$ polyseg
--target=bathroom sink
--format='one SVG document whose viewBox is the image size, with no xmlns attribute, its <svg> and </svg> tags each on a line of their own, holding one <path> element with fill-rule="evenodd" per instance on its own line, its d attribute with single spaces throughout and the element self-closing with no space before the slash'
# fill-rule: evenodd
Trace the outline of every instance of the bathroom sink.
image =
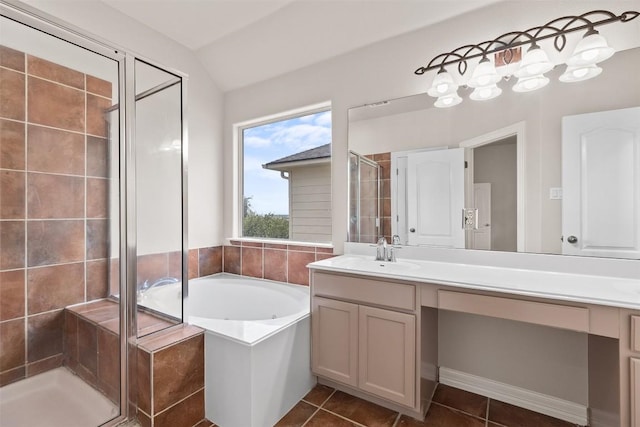
<svg viewBox="0 0 640 427">
<path fill-rule="evenodd" d="M 336 260 L 332 264 L 336 267 L 353 270 L 382 273 L 386 272 L 391 273 L 399 273 L 419 269 L 420 265 L 416 263 L 405 261 L 397 261 L 393 262 L 381 261 L 376 261 L 372 259 L 360 257 L 352 257 L 346 256 L 333 259 Z"/>
</svg>

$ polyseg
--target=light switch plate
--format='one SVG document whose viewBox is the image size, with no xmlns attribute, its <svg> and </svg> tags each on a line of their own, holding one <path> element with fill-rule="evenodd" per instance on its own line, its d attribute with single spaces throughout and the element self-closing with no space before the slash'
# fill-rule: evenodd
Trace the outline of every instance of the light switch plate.
<svg viewBox="0 0 640 427">
<path fill-rule="evenodd" d="M 550 188 L 550 192 L 549 197 L 551 200 L 558 200 L 562 199 L 563 194 L 562 192 L 562 188 L 560 187 L 553 187 L 555 188 Z"/>
</svg>

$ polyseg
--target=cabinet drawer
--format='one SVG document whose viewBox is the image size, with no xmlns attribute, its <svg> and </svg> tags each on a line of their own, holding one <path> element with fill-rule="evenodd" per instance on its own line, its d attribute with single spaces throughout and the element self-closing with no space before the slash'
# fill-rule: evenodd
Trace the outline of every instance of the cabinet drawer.
<svg viewBox="0 0 640 427">
<path fill-rule="evenodd" d="M 349 277 L 337 275 L 314 272 L 313 277 L 312 291 L 314 295 L 331 297 L 355 301 L 367 304 L 371 304 L 412 311 L 416 308 L 416 290 L 414 285 L 382 281 L 376 279 Z"/>
<path fill-rule="evenodd" d="M 440 290 L 438 294 L 438 307 L 444 309 L 525 322 L 583 332 L 589 332 L 589 310 L 586 308 L 536 302 L 448 291 Z"/>
<path fill-rule="evenodd" d="M 631 337 L 630 341 L 631 345 L 631 351 L 640 353 L 640 316 L 631 316 Z"/>
</svg>

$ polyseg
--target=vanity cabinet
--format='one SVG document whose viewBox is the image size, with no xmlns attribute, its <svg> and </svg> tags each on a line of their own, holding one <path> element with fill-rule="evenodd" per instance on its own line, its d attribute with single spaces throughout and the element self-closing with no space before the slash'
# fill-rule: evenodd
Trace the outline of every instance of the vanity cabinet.
<svg viewBox="0 0 640 427">
<path fill-rule="evenodd" d="M 358 305 L 319 297 L 314 297 L 312 301 L 312 341 L 313 345 L 312 364 L 314 373 L 351 386 L 357 386 L 358 342 Z"/>
<path fill-rule="evenodd" d="M 414 407 L 416 399 L 416 337 L 415 286 L 405 284 L 319 273 L 315 273 L 312 280 L 312 369 L 315 374 L 405 406 Z"/>
<path fill-rule="evenodd" d="M 630 358 L 630 370 L 631 374 L 630 377 L 631 383 L 630 400 L 631 425 L 636 426 L 640 425 L 640 358 Z"/>
</svg>

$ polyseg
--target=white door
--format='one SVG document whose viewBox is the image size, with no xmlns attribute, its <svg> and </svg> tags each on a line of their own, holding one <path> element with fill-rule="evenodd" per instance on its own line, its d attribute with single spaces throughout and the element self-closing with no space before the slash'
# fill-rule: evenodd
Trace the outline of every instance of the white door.
<svg viewBox="0 0 640 427">
<path fill-rule="evenodd" d="M 423 152 L 410 155 L 407 162 L 407 199 L 408 245 L 424 245 L 457 248 L 465 248 L 465 236 L 462 222 L 464 202 L 464 149 L 453 149 Z"/>
<path fill-rule="evenodd" d="M 640 259 L 640 107 L 564 117 L 562 124 L 563 133 L 562 152 L 562 177 L 563 193 L 562 214 L 563 254 Z"/>
<path fill-rule="evenodd" d="M 474 207 L 477 211 L 477 229 L 473 229 L 473 249 L 491 250 L 491 183 L 474 183 L 473 188 Z"/>
</svg>

